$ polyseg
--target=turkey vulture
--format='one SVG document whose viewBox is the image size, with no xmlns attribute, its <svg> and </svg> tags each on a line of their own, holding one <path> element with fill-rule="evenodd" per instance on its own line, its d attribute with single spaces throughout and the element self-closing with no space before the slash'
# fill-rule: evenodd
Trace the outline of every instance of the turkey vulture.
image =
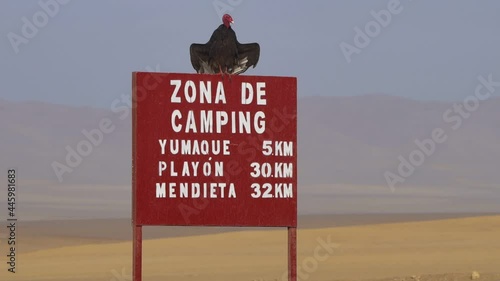
<svg viewBox="0 0 500 281">
<path fill-rule="evenodd" d="M 230 15 L 226 14 L 222 18 L 223 23 L 215 30 L 209 40 L 206 44 L 201 44 L 193 43 L 190 47 L 190 57 L 193 68 L 199 73 L 218 74 L 232 74 L 237 75 L 245 72 L 251 66 L 256 67 L 260 54 L 260 47 L 258 43 L 253 43 L 243 44 L 238 42 L 235 31 L 230 27 L 234 21 Z"/>
</svg>

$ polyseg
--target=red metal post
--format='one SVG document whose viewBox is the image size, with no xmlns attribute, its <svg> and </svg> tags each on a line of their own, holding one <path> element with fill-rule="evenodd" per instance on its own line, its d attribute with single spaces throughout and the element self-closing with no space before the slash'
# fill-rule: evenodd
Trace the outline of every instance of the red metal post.
<svg viewBox="0 0 500 281">
<path fill-rule="evenodd" d="M 296 227 L 288 227 L 288 276 L 289 281 L 297 281 L 297 238 Z"/>
<path fill-rule="evenodd" d="M 141 281 L 142 279 L 142 225 L 134 225 L 133 230 L 133 264 L 132 271 L 133 281 Z"/>
</svg>

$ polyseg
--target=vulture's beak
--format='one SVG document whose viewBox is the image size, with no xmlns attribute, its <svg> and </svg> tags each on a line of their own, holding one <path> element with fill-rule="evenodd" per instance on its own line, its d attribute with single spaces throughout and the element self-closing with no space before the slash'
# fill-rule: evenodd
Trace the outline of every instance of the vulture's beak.
<svg viewBox="0 0 500 281">
<path fill-rule="evenodd" d="M 234 24 L 234 20 L 233 21 L 232 19 L 231 24 Z"/>
</svg>

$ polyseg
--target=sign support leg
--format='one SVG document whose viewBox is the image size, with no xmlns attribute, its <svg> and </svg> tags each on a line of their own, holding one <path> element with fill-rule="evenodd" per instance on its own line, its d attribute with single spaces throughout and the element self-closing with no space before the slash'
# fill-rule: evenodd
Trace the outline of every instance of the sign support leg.
<svg viewBox="0 0 500 281">
<path fill-rule="evenodd" d="M 288 280 L 291 281 L 297 281 L 297 238 L 296 227 L 288 227 Z"/>
<path fill-rule="evenodd" d="M 133 264 L 132 271 L 133 281 L 141 281 L 142 279 L 142 225 L 134 225 L 133 230 Z"/>
</svg>

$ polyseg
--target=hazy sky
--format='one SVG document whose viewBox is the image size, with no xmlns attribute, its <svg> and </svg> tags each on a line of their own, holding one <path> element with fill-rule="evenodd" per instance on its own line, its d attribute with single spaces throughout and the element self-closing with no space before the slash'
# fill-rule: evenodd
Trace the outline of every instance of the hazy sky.
<svg viewBox="0 0 500 281">
<path fill-rule="evenodd" d="M 333 1 L 189 0 L 168 1 L 98 0 L 60 0 L 59 10 L 44 18 L 45 13 L 38 1 L 11 1 L 0 1 L 0 71 L 1 97 L 10 100 L 35 100 L 64 104 L 109 107 L 112 101 L 121 95 L 130 93 L 132 71 L 143 71 L 147 67 L 164 72 L 194 72 L 189 60 L 189 45 L 194 42 L 205 43 L 221 21 L 215 6 L 225 3 L 235 21 L 234 28 L 241 42 L 258 42 L 261 46 L 261 57 L 257 68 L 246 71 L 245 75 L 298 76 L 299 96 L 323 95 L 344 96 L 377 93 L 383 93 L 425 100 L 460 100 L 474 91 L 478 75 L 492 74 L 500 81 L 500 1 L 442 0 L 400 0 L 399 7 L 395 0 Z M 354 46 L 355 26 L 363 30 L 368 23 L 374 33 L 369 42 L 353 54 L 349 64 L 340 47 L 341 42 Z M 371 12 L 387 9 L 388 5 L 394 5 L 390 22 L 376 32 Z M 33 15 L 40 28 L 35 32 L 25 27 L 24 17 L 33 25 Z M 48 3 L 56 0 L 40 0 Z"/>
</svg>

